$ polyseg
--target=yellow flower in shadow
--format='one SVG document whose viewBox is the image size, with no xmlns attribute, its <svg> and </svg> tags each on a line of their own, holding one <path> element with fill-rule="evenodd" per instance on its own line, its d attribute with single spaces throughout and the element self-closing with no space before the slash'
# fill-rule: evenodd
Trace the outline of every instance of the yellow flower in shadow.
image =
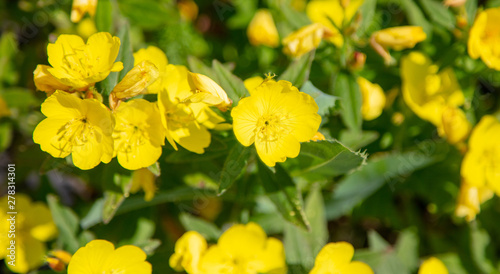
<svg viewBox="0 0 500 274">
<path fill-rule="evenodd" d="M 475 219 L 476 215 L 480 212 L 480 205 L 493 197 L 494 193 L 488 186 L 483 186 L 479 187 L 468 184 L 464 179 L 461 184 L 460 190 L 457 203 L 455 210 L 455 215 L 459 217 L 464 217 L 469 222 Z"/>
<path fill-rule="evenodd" d="M 469 148 L 462 162 L 461 170 L 461 174 L 464 180 L 473 187 L 487 187 L 494 191 L 497 195 L 500 195 L 500 143 L 498 143 L 500 136 L 500 122 L 493 116 L 485 115 L 473 129 L 469 141 Z"/>
<path fill-rule="evenodd" d="M 88 14 L 93 17 L 95 14 L 98 0 L 73 0 L 72 8 L 71 13 L 71 21 L 75 23 L 80 21 L 86 13 L 90 13 Z"/>
<path fill-rule="evenodd" d="M 157 188 L 155 184 L 155 180 L 156 176 L 149 169 L 145 168 L 140 168 L 142 169 L 135 170 L 132 175 L 132 183 L 130 191 L 132 193 L 136 193 L 141 189 L 145 192 L 144 201 L 151 201 L 154 197 Z"/>
<path fill-rule="evenodd" d="M 428 57 L 419 52 L 413 52 L 402 58 L 401 65 L 402 90 L 404 100 L 413 112 L 423 119 L 433 123 L 436 127 L 441 128 L 443 119 L 443 112 L 447 106 L 456 107 L 463 105 L 465 99 L 452 69 L 449 68 L 439 71 L 438 66 L 434 65 Z"/>
<path fill-rule="evenodd" d="M 350 23 L 360 7 L 363 4 L 364 0 L 352 0 L 348 1 L 334 0 L 314 0 L 307 3 L 306 12 L 311 21 L 315 23 L 319 23 L 328 29 L 329 36 L 328 34 L 327 40 L 334 44 L 335 46 L 340 47 L 344 44 L 344 38 L 342 32 L 345 27 L 350 24 Z"/>
<path fill-rule="evenodd" d="M 319 23 L 314 23 L 301 28 L 294 32 L 289 35 L 282 40 L 283 48 L 283 52 L 287 55 L 295 57 L 299 57 L 317 48 L 323 38 L 331 37 L 331 31 L 323 25 Z"/>
<path fill-rule="evenodd" d="M 500 70 L 500 7 L 487 9 L 479 13 L 470 31 L 468 42 L 468 54 L 474 59 L 480 58 L 488 67 L 496 70 Z"/>
<path fill-rule="evenodd" d="M 249 24 L 247 30 L 247 35 L 250 42 L 253 46 L 263 45 L 274 48 L 279 45 L 279 35 L 271 13 L 266 9 L 259 9 L 255 14 L 253 18 Z"/>
<path fill-rule="evenodd" d="M 358 85 L 359 85 L 362 97 L 362 103 L 361 112 L 364 120 L 372 120 L 380 116 L 385 106 L 386 102 L 386 97 L 384 92 L 380 86 L 376 84 L 370 82 L 366 79 L 362 77 L 358 77 L 357 80 Z"/>
<path fill-rule="evenodd" d="M 30 198 L 26 194 L 17 193 L 15 196 L 15 210 L 18 214 L 12 215 L 6 213 L 14 211 L 7 207 L 14 204 L 9 202 L 8 196 L 4 196 L 0 198 L 1 207 L 0 218 L 0 259 L 4 259 L 7 267 L 14 273 L 26 273 L 31 270 L 35 270 L 44 263 L 44 256 L 47 252 L 45 242 L 53 239 L 57 235 L 57 230 L 52 218 L 50 210 L 44 203 L 38 202 L 32 202 Z M 15 225 L 15 229 L 11 229 L 11 225 Z M 10 252 L 14 249 L 14 255 Z M 12 250 L 12 240 L 14 248 Z"/>
</svg>

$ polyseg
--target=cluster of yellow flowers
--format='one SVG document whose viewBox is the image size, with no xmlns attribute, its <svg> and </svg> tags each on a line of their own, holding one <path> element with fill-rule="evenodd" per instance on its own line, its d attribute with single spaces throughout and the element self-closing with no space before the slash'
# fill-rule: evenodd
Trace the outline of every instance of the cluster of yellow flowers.
<svg viewBox="0 0 500 274">
<path fill-rule="evenodd" d="M 402 93 L 405 102 L 417 116 L 435 125 L 439 135 L 466 153 L 461 167 L 462 185 L 456 212 L 457 216 L 465 216 L 467 220 L 472 220 L 479 211 L 481 203 L 491 198 L 494 192 L 500 195 L 499 187 L 500 176 L 496 168 L 500 164 L 499 145 L 490 140 L 498 139 L 500 133 L 497 129 L 499 122 L 494 116 L 484 116 L 474 130 L 463 109 L 465 98 L 452 68 L 441 69 L 423 53 L 414 51 L 400 59 L 400 71 L 402 82 Z M 305 5 L 306 14 L 312 23 L 299 29 L 282 39 L 284 53 L 293 57 L 299 57 L 317 48 L 323 39 L 341 49 L 347 40 L 356 43 L 357 39 L 353 30 L 362 18 L 355 16 L 364 0 L 343 1 L 339 0 L 312 0 Z M 500 70 L 500 30 L 498 23 L 500 8 L 490 8 L 480 12 L 470 30 L 468 40 L 468 54 L 474 59 L 480 58 L 491 69 Z M 370 45 L 384 60 L 387 65 L 395 65 L 396 61 L 391 55 L 388 49 L 397 50 L 410 49 L 427 38 L 426 34 L 420 26 L 399 26 L 374 32 L 370 38 Z M 259 10 L 248 27 L 247 33 L 251 44 L 276 47 L 280 39 L 270 12 L 266 10 Z M 358 81 L 362 97 L 362 115 L 365 120 L 376 119 L 382 112 L 387 100 L 384 91 L 377 85 L 359 76 Z M 462 6 L 466 1 L 444 1 L 446 6 Z M 361 53 L 357 53 L 363 61 L 366 56 Z M 395 116 L 396 121 L 405 118 Z"/>
<path fill-rule="evenodd" d="M 38 125 L 33 134 L 33 140 L 54 157 L 63 158 L 71 154 L 74 165 L 82 169 L 92 169 L 101 162 L 108 163 L 115 156 L 124 168 L 135 170 L 147 167 L 155 163 L 161 156 L 165 138 L 176 150 L 179 145 L 190 151 L 202 154 L 211 141 L 210 129 L 223 130 L 230 129 L 231 125 L 210 107 L 215 107 L 224 112 L 232 107 L 232 101 L 218 84 L 205 75 L 189 72 L 186 67 L 168 64 L 167 56 L 158 48 L 151 46 L 134 53 L 134 66 L 113 89 L 109 96 L 109 108 L 103 104 L 104 99 L 96 89 L 95 84 L 105 79 L 111 72 L 123 70 L 123 63 L 115 62 L 120 46 L 120 40 L 107 33 L 98 33 L 91 36 L 85 44 L 80 37 L 73 35 L 61 35 L 54 44 L 49 44 L 47 50 L 51 66 L 38 65 L 34 73 L 35 86 L 49 96 L 42 105 L 41 112 L 48 117 Z M 236 136 L 244 146 L 249 146 L 255 141 L 260 158 L 269 166 L 274 166 L 275 162 L 282 162 L 288 157 L 297 157 L 301 142 L 310 140 L 318 130 L 321 118 L 317 113 L 318 108 L 312 97 L 297 90 L 290 82 L 267 79 L 252 90 L 250 97 L 242 99 L 239 105 L 232 110 Z M 144 99 L 129 99 L 145 93 L 157 94 L 158 102 L 151 102 Z"/>
<path fill-rule="evenodd" d="M 263 273 L 276 274 L 287 273 L 283 243 L 276 238 L 268 237 L 260 226 L 254 223 L 249 223 L 245 225 L 238 224 L 231 227 L 222 234 L 216 244 L 209 246 L 203 236 L 197 232 L 193 231 L 186 232 L 176 243 L 175 252 L 170 258 L 170 266 L 177 271 L 185 271 L 190 274 L 219 273 Z M 323 247 L 316 258 L 314 267 L 310 273 L 319 274 L 336 273 L 369 274 L 373 272 L 367 264 L 356 261 L 351 262 L 354 252 L 353 246 L 345 241 L 336 243 L 330 243 Z"/>
</svg>

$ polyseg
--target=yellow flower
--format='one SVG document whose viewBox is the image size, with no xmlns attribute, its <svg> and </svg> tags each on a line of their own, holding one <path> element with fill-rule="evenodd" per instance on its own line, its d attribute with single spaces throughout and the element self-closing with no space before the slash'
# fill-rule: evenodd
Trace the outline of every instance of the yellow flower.
<svg viewBox="0 0 500 274">
<path fill-rule="evenodd" d="M 500 137 L 500 123 L 495 117 L 487 115 L 483 117 L 473 130 L 469 142 L 469 148 L 463 160 L 461 168 L 461 174 L 464 180 L 468 182 L 472 186 L 479 187 L 487 187 L 493 190 L 498 195 L 500 195 L 500 169 L 498 168 L 500 165 L 500 143 L 497 142 Z"/>
<path fill-rule="evenodd" d="M 461 142 L 465 140 L 468 136 L 471 129 L 471 125 L 467 119 L 464 112 L 460 108 L 454 107 L 449 107 L 444 108 L 442 115 L 442 128 L 438 128 L 440 135 L 445 136 L 450 144 L 456 144 Z"/>
<path fill-rule="evenodd" d="M 188 82 L 188 71 L 185 67 L 181 66 L 168 65 L 167 72 L 167 77 L 163 84 L 164 86 L 158 95 L 158 101 L 163 125 L 167 131 L 166 135 L 167 139 L 172 146 L 177 150 L 177 143 L 188 150 L 200 154 L 204 153 L 204 149 L 209 146 L 211 139 L 208 129 L 216 129 L 220 126 L 224 119 L 216 114 L 208 105 L 202 102 L 197 103 L 185 102 L 187 98 L 194 94 Z"/>
<path fill-rule="evenodd" d="M 172 268 L 177 271 L 185 271 L 190 274 L 197 273 L 201 273 L 199 269 L 199 265 L 202 255 L 206 252 L 207 248 L 207 243 L 205 239 L 198 232 L 194 231 L 188 231 L 179 238 L 175 244 L 175 253 L 169 258 L 169 263 Z"/>
<path fill-rule="evenodd" d="M 426 35 L 422 27 L 418 26 L 399 26 L 385 29 L 377 31 L 372 34 L 372 38 L 380 45 L 386 48 L 391 48 L 398 51 L 405 49 L 412 48 L 418 43 L 423 41 L 426 39 Z"/>
<path fill-rule="evenodd" d="M 95 22 L 95 21 L 89 18 L 86 18 L 79 22 L 77 26 L 77 34 L 83 38 L 86 39 L 98 32 Z"/>
<path fill-rule="evenodd" d="M 113 140 L 111 135 L 113 130 L 114 122 L 112 118 L 111 113 L 102 103 L 94 99 L 81 99 L 71 94 L 61 91 L 56 91 L 53 95 L 47 98 L 41 106 L 41 111 L 47 118 L 40 122 L 35 129 L 33 133 L 33 139 L 35 143 L 40 144 L 42 150 L 47 152 L 57 158 L 64 158 L 72 153 L 73 164 L 81 169 L 87 170 L 97 166 L 101 161 L 107 163 L 113 158 Z"/>
<path fill-rule="evenodd" d="M 256 77 L 247 78 L 249 79 L 244 80 L 244 85 L 246 89 L 250 92 L 264 82 L 264 80 L 263 78 L 259 76 L 254 76 Z"/>
<path fill-rule="evenodd" d="M 391 48 L 398 51 L 409 48 L 413 48 L 416 44 L 426 39 L 426 35 L 422 27 L 416 26 L 399 26 L 380 30 L 372 34 L 370 41 L 371 45 L 378 54 L 384 58 L 386 64 L 390 64 L 394 62 L 394 61 L 387 49 Z"/>
<path fill-rule="evenodd" d="M 373 84 L 366 79 L 362 77 L 358 77 L 357 80 L 358 85 L 359 85 L 362 97 L 362 103 L 361 112 L 364 120 L 372 120 L 380 116 L 385 106 L 386 100 L 385 94 L 381 87 L 377 84 Z"/>
<path fill-rule="evenodd" d="M 287 157 L 293 158 L 298 156 L 300 149 L 300 142 L 309 141 L 317 132 L 322 118 L 317 114 L 318 106 L 312 97 L 300 91 L 289 82 L 283 80 L 276 82 L 272 80 L 268 80 L 251 91 L 251 96 L 241 99 L 236 107 L 232 111 L 234 133 L 239 142 L 245 146 L 249 146 L 255 142 L 255 147 L 260 158 L 267 166 L 274 166 L 276 162 L 284 162 Z"/>
<path fill-rule="evenodd" d="M 161 155 L 165 137 L 165 132 L 163 128 L 158 107 L 156 103 L 152 103 L 142 99 L 135 99 L 127 102 L 123 102 L 117 107 L 113 113 L 116 123 L 113 133 L 114 145 L 114 152 L 121 166 L 127 169 L 134 170 L 147 167 L 155 163 Z"/>
<path fill-rule="evenodd" d="M 344 44 L 344 39 L 341 32 L 345 26 L 349 24 L 359 8 L 363 4 L 364 0 L 352 0 L 348 1 L 332 0 L 314 0 L 309 2 L 306 8 L 306 13 L 313 23 L 319 23 L 327 28 L 329 33 L 328 40 L 339 48 Z"/>
<path fill-rule="evenodd" d="M 457 205 L 455 211 L 455 215 L 459 217 L 464 217 L 469 222 L 475 219 L 476 215 L 480 212 L 480 205 L 486 201 L 493 197 L 493 191 L 486 186 L 479 187 L 470 185 L 463 179 L 460 189 Z"/>
<path fill-rule="evenodd" d="M 254 223 L 249 223 L 246 225 L 234 225 L 222 234 L 216 245 L 210 246 L 201 258 L 199 267 L 200 273 L 213 274 L 221 273 L 255 274 L 259 273 L 286 274 L 286 268 L 285 257 L 283 245 L 280 241 L 274 238 L 268 238 L 260 226 Z"/>
<path fill-rule="evenodd" d="M 13 205 L 8 201 L 14 201 L 5 196 L 0 198 L 1 207 L 0 218 L 0 259 L 5 259 L 6 266 L 13 272 L 18 273 L 26 273 L 31 270 L 35 270 L 44 263 L 44 256 L 46 253 L 46 246 L 44 242 L 51 240 L 57 234 L 57 230 L 52 218 L 51 212 L 46 205 L 40 202 L 32 202 L 28 196 L 20 193 L 16 193 L 15 198 L 15 211 L 18 214 L 12 215 L 6 213 L 14 210 L 7 209 L 8 205 Z M 10 232 L 11 223 L 12 217 L 15 221 L 15 233 Z"/>
<path fill-rule="evenodd" d="M 160 49 L 154 46 L 149 46 L 145 49 L 141 49 L 133 54 L 134 58 L 134 66 L 135 66 L 144 61 L 152 62 L 159 72 L 159 78 L 149 86 L 147 88 L 148 93 L 152 93 L 157 94 L 163 86 L 165 80 L 168 76 L 166 69 L 167 69 L 168 61 L 167 57 L 164 52 Z"/>
<path fill-rule="evenodd" d="M 132 183 L 130 191 L 132 193 L 136 193 L 141 189 L 145 192 L 144 201 L 151 201 L 154 197 L 156 190 L 155 179 L 155 175 L 149 169 L 145 168 L 140 168 L 142 169 L 135 170 L 132 175 Z"/>
<path fill-rule="evenodd" d="M 438 72 L 438 66 L 432 64 L 431 60 L 426 56 L 418 52 L 413 52 L 402 58 L 401 65 L 402 90 L 404 99 L 406 103 L 412 110 L 416 114 L 423 119 L 429 121 L 439 128 L 442 128 L 443 112 L 447 106 L 456 107 L 462 105 L 465 99 L 452 69 L 448 68 Z"/>
<path fill-rule="evenodd" d="M 275 48 L 279 45 L 279 35 L 271 14 L 268 9 L 261 9 L 256 12 L 247 29 L 247 35 L 250 42 L 253 46 L 263 45 Z"/>
<path fill-rule="evenodd" d="M 113 89 L 109 98 L 110 106 L 113 110 L 119 102 L 117 101 L 129 98 L 134 97 L 144 92 L 148 86 L 155 82 L 159 76 L 159 71 L 153 63 L 149 61 L 143 61 L 133 67 L 125 76 Z"/>
<path fill-rule="evenodd" d="M 331 31 L 321 24 L 315 23 L 307 26 L 303 27 L 287 36 L 282 40 L 283 48 L 283 52 L 288 55 L 295 57 L 299 57 L 318 47 L 322 39 L 331 36 Z"/>
<path fill-rule="evenodd" d="M 447 274 L 449 273 L 446 267 L 440 260 L 435 257 L 431 257 L 427 259 L 422 263 L 418 272 L 418 274 Z"/>
<path fill-rule="evenodd" d="M 74 255 L 73 255 L 68 267 L 68 274 L 95 273 L 123 273 L 146 274 L 152 273 L 152 267 L 150 263 L 146 261 L 146 253 L 138 247 L 131 245 L 126 245 L 116 249 L 112 243 L 104 240 L 93 240 L 84 247 L 79 248 Z"/>
<path fill-rule="evenodd" d="M 196 73 L 188 72 L 188 80 L 191 90 L 195 93 L 184 100 L 184 102 L 189 101 L 195 103 L 202 102 L 207 104 L 211 106 L 216 106 L 222 111 L 226 111 L 232 104 L 232 100 L 229 99 L 225 91 L 214 81 L 208 77 L 204 75 Z"/>
<path fill-rule="evenodd" d="M 112 71 L 119 71 L 123 69 L 122 62 L 114 62 L 118 54 L 120 45 L 120 41 L 118 37 L 114 37 L 105 32 L 100 32 L 91 36 L 85 44 L 81 37 L 74 35 L 60 35 L 54 44 L 49 44 L 47 48 L 48 59 L 52 67 L 42 67 L 44 68 L 35 70 L 35 85 L 38 87 L 46 85 L 50 86 L 58 82 L 71 88 L 65 91 L 86 90 L 97 82 L 104 80 Z M 49 73 L 44 77 L 37 77 L 37 70 Z M 43 91 L 52 92 L 55 90 L 44 90 Z M 56 89 L 61 89 L 57 85 Z"/>
<path fill-rule="evenodd" d="M 344 242 L 338 242 L 334 243 L 329 243 L 322 248 L 316 257 L 314 267 L 309 274 L 327 274 L 331 273 L 346 274 L 374 274 L 373 270 L 365 263 L 357 261 L 351 261 L 354 254 L 354 248 L 350 243 Z"/>
<path fill-rule="evenodd" d="M 468 43 L 468 52 L 470 56 L 475 59 L 480 57 L 488 67 L 496 70 L 500 70 L 500 26 L 500 7 L 487 9 L 479 13 L 470 31 Z"/>
<path fill-rule="evenodd" d="M 97 0 L 73 0 L 71 15 L 71 21 L 75 23 L 80 21 L 83 16 L 88 12 L 90 16 L 94 17 L 96 10 L 97 4 Z"/>
</svg>

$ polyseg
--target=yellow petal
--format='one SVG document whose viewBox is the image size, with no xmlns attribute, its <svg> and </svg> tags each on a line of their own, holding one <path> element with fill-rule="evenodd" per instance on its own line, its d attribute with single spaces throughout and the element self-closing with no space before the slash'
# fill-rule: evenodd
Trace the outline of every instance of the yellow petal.
<svg viewBox="0 0 500 274">
<path fill-rule="evenodd" d="M 279 45 L 279 35 L 273 19 L 271 13 L 266 9 L 259 9 L 255 14 L 248 26 L 247 31 L 247 35 L 250 42 L 253 46 L 263 45 L 275 48 Z"/>
<path fill-rule="evenodd" d="M 7 259 L 6 262 L 7 267 L 14 273 L 26 273 L 31 270 L 35 270 L 43 265 L 45 255 L 46 251 L 45 244 L 29 235 L 23 235 L 19 232 L 16 236 L 16 246 L 15 261 L 13 266 L 9 259 Z"/>
<path fill-rule="evenodd" d="M 460 109 L 455 107 L 448 107 L 444 109 L 442 116 L 443 121 L 442 126 L 443 124 L 443 131 L 449 143 L 456 144 L 465 140 L 468 136 L 471 129 L 471 125 L 467 119 L 464 112 Z"/>
<path fill-rule="evenodd" d="M 376 42 L 384 47 L 389 47 L 395 50 L 401 50 L 409 48 L 413 48 L 416 44 L 425 40 L 426 39 L 426 35 L 422 27 L 418 26 L 399 26 L 385 29 L 375 32 L 372 36 Z"/>
<path fill-rule="evenodd" d="M 59 90 L 70 91 L 70 87 L 62 83 L 56 78 L 51 74 L 50 74 L 48 70 L 51 67 L 44 65 L 38 65 L 33 73 L 34 73 L 34 82 L 37 89 L 46 92 L 50 96 L 54 91 Z"/>
<path fill-rule="evenodd" d="M 145 193 L 144 201 L 151 201 L 154 197 L 156 190 L 155 180 L 155 176 L 149 169 L 145 168 L 141 168 L 133 172 L 132 177 L 132 185 L 130 191 L 132 193 L 136 193 L 139 189 L 143 189 Z"/>
<path fill-rule="evenodd" d="M 438 259 L 434 257 L 431 257 L 423 262 L 419 269 L 418 274 L 447 274 L 449 273 L 445 265 Z"/>
<path fill-rule="evenodd" d="M 112 92 L 113 96 L 119 99 L 130 98 L 136 96 L 140 94 L 159 77 L 159 71 L 153 63 L 148 61 L 143 61 L 132 68 L 125 76 L 114 88 Z"/>
<path fill-rule="evenodd" d="M 177 271 L 185 270 L 189 273 L 197 273 L 196 271 L 198 270 L 200 261 L 205 252 L 207 248 L 207 243 L 205 239 L 198 232 L 194 231 L 188 231 L 181 236 L 177 241 L 175 245 L 175 252 L 170 258 L 169 263 L 172 268 Z"/>
<path fill-rule="evenodd" d="M 258 259 L 257 261 L 259 266 L 257 268 L 260 273 L 264 273 L 283 274 L 287 273 L 287 268 L 285 260 L 285 254 L 283 244 L 282 242 L 275 238 L 268 238 L 265 247 L 264 251 L 258 253 Z"/>
<path fill-rule="evenodd" d="M 96 10 L 97 4 L 97 0 L 73 0 L 71 15 L 71 21 L 75 23 L 80 21 L 83 16 L 88 12 L 90 16 L 94 17 Z"/>
<path fill-rule="evenodd" d="M 202 96 L 196 97 L 196 100 L 192 102 L 199 102 L 201 101 L 210 105 L 213 105 L 224 111 L 232 105 L 232 101 L 228 97 L 225 91 L 214 81 L 208 77 L 201 74 L 188 72 L 188 81 L 191 88 L 196 93 L 204 93 Z"/>
<path fill-rule="evenodd" d="M 288 55 L 295 57 L 299 57 L 317 48 L 324 37 L 330 37 L 332 34 L 331 30 L 326 28 L 325 26 L 319 23 L 315 23 L 310 25 L 303 27 L 287 36 L 282 40 L 283 48 L 283 52 Z"/>
<path fill-rule="evenodd" d="M 254 76 L 256 77 L 247 78 L 249 79 L 244 80 L 244 84 L 246 88 L 249 92 L 250 93 L 258 86 L 263 83 L 264 79 L 263 78 L 259 76 Z"/>
<path fill-rule="evenodd" d="M 494 8 L 490 8 L 480 12 L 470 31 L 468 43 L 468 51 L 470 56 L 475 59 L 480 58 L 488 67 L 496 70 L 500 70 L 500 51 L 498 50 L 498 46 L 500 39 L 498 33 L 498 27 L 500 15 L 500 10 L 499 6 Z"/>
<path fill-rule="evenodd" d="M 68 266 L 68 273 L 101 273 L 105 271 L 104 266 L 105 263 L 114 250 L 114 245 L 108 241 L 102 240 L 94 240 L 88 243 L 87 243 L 85 247 L 79 248 L 73 256 Z"/>
<path fill-rule="evenodd" d="M 255 223 L 251 222 L 246 225 L 238 224 L 232 226 L 222 234 L 218 241 L 218 246 L 225 252 L 229 253 L 232 257 L 239 258 L 252 258 L 256 254 L 263 252 L 266 246 L 267 240 L 267 236 L 261 227 Z"/>
<path fill-rule="evenodd" d="M 366 79 L 362 77 L 358 77 L 357 80 L 358 85 L 359 85 L 362 97 L 362 106 L 361 111 L 362 115 L 365 120 L 372 120 L 380 116 L 384 108 L 386 103 L 386 99 L 385 94 L 381 87 L 377 84 L 373 84 Z"/>
</svg>

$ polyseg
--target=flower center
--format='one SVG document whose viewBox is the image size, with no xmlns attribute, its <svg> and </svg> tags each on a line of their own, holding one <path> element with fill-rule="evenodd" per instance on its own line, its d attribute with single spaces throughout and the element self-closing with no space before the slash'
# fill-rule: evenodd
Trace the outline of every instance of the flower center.
<svg viewBox="0 0 500 274">
<path fill-rule="evenodd" d="M 119 127 L 115 128 L 113 135 L 114 140 L 117 145 L 116 150 L 127 154 L 134 152 L 135 148 L 140 146 L 144 144 L 149 138 L 147 131 L 143 128 L 147 126 L 143 126 L 132 124 L 128 124 L 122 123 Z"/>
<path fill-rule="evenodd" d="M 71 150 L 71 147 L 76 146 L 83 146 L 88 142 L 90 138 L 95 138 L 95 134 L 94 127 L 90 124 L 85 116 L 84 117 L 72 119 L 64 125 L 58 133 L 58 141 L 63 143 L 62 147 L 57 148 L 62 151 L 66 151 Z"/>
<path fill-rule="evenodd" d="M 265 142 L 273 142 L 277 141 L 280 137 L 289 133 L 289 130 L 287 129 L 285 121 L 287 117 L 280 116 L 273 114 L 271 115 L 265 115 L 259 118 L 257 122 L 256 131 L 256 135 L 259 140 Z"/>
</svg>

